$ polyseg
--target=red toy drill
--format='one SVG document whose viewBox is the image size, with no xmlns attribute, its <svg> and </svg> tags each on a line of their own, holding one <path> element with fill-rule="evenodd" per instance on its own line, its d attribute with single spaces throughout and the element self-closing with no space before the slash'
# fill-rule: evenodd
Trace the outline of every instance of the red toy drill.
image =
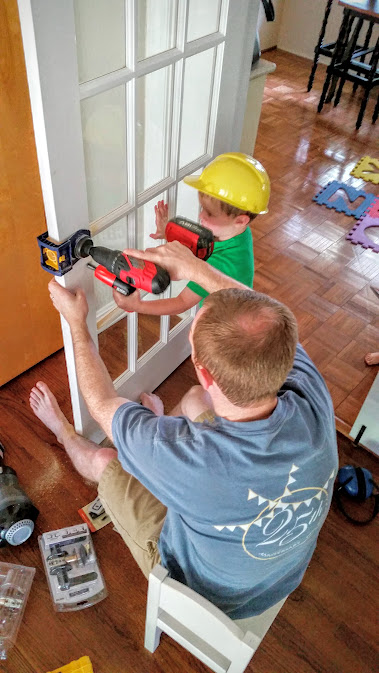
<svg viewBox="0 0 379 673">
<path fill-rule="evenodd" d="M 89 267 L 94 269 L 95 277 L 127 296 L 138 288 L 156 294 L 162 293 L 168 286 L 170 282 L 169 274 L 161 267 L 151 262 L 137 259 L 120 251 L 94 245 L 92 240 L 88 235 L 84 234 L 75 241 L 74 255 L 76 259 L 84 258 L 90 256 L 99 264 L 95 267 L 89 263 Z M 213 253 L 214 241 L 213 233 L 208 229 L 196 223 L 178 216 L 169 221 L 165 231 L 168 242 L 176 240 L 190 249 L 194 255 L 205 260 Z"/>
<path fill-rule="evenodd" d="M 178 241 L 185 246 L 188 247 L 195 256 L 205 261 L 211 256 L 214 248 L 214 237 L 212 231 L 195 222 L 180 217 L 176 217 L 169 221 L 166 227 L 165 231 L 167 242 Z"/>
</svg>

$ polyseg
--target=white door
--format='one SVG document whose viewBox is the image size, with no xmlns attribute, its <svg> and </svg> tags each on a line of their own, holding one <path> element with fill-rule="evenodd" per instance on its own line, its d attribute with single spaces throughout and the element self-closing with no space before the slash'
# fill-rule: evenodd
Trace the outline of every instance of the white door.
<svg viewBox="0 0 379 673">
<path fill-rule="evenodd" d="M 168 200 L 169 212 L 198 220 L 197 193 L 180 181 L 185 175 L 198 171 L 213 157 L 222 152 L 239 148 L 259 4 L 257 0 L 18 0 L 40 172 L 49 236 L 60 242 L 79 229 L 90 229 L 95 244 L 121 250 L 127 246 L 141 248 L 155 244 L 148 234 L 154 231 L 154 204 L 161 198 Z M 111 353 L 122 369 L 112 376 L 119 394 L 136 400 L 142 391 L 156 388 L 189 354 L 188 333 L 195 309 L 173 320 L 166 316 L 159 318 L 154 340 L 142 339 L 142 316 L 124 314 L 114 305 L 110 288 L 93 279 L 84 259 L 60 280 L 68 288 L 85 287 L 90 307 L 88 325 L 105 363 L 112 347 L 107 335 L 121 319 L 125 325 L 125 353 Z M 62 321 L 66 357 L 76 431 L 96 440 L 101 439 L 101 433 L 90 418 L 78 389 L 71 338 L 66 323 Z M 171 287 L 167 293 L 180 291 L 180 287 Z"/>
<path fill-rule="evenodd" d="M 377 455 L 379 455 L 379 422 L 378 418 L 379 398 L 379 374 L 377 374 L 349 434 L 352 438 L 356 439 L 358 435 L 363 429 L 363 433 L 358 441 L 361 444 Z"/>
</svg>

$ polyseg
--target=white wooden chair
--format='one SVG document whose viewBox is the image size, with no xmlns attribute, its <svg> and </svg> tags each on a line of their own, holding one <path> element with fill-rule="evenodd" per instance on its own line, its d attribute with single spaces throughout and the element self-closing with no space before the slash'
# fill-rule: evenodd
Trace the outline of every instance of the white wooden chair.
<svg viewBox="0 0 379 673">
<path fill-rule="evenodd" d="M 206 599 L 181 583 L 168 577 L 168 571 L 158 564 L 154 567 L 149 576 L 145 633 L 145 647 L 152 653 L 158 647 L 162 631 L 168 635 L 217 673 L 243 673 L 260 643 L 286 599 L 284 599 L 262 614 L 248 619 L 233 621 Z"/>
</svg>

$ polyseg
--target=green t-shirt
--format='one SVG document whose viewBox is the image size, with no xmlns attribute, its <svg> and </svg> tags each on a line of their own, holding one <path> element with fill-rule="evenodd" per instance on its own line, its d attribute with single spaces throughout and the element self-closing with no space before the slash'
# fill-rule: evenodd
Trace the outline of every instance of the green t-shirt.
<svg viewBox="0 0 379 673">
<path fill-rule="evenodd" d="M 206 262 L 223 273 L 252 288 L 254 272 L 253 241 L 251 231 L 248 226 L 244 232 L 230 239 L 223 241 L 216 241 L 214 244 L 214 251 Z M 209 293 L 202 287 L 191 280 L 186 286 L 191 290 L 202 297 L 204 299 Z M 200 307 L 203 305 L 203 299 L 200 303 Z"/>
</svg>

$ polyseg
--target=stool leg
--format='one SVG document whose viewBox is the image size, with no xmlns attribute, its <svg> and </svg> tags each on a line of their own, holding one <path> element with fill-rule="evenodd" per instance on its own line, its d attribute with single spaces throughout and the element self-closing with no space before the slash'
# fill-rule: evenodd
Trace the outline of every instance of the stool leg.
<svg viewBox="0 0 379 673">
<path fill-rule="evenodd" d="M 334 107 L 336 107 L 340 100 L 344 84 L 345 84 L 346 80 L 347 73 L 349 69 L 351 59 L 355 50 L 356 45 L 358 41 L 360 32 L 363 24 L 363 19 L 359 18 L 357 22 L 351 39 L 347 48 L 346 52 L 344 56 L 343 69 L 343 73 L 340 78 L 340 82 L 334 103 Z"/>
<path fill-rule="evenodd" d="M 374 112 L 373 114 L 372 123 L 375 124 L 377 120 L 379 113 L 379 94 L 378 96 Z"/>
<path fill-rule="evenodd" d="M 374 22 L 370 21 L 363 46 L 364 51 L 368 48 L 371 38 L 372 35 Z M 358 82 L 355 82 L 353 86 L 353 92 L 355 93 L 358 87 Z M 365 60 L 365 55 L 364 55 L 360 57 L 360 62 L 364 62 Z"/>
<path fill-rule="evenodd" d="M 317 68 L 320 53 L 320 49 L 325 35 L 326 29 L 327 24 L 333 0 L 328 0 L 321 29 L 319 36 L 318 42 L 315 48 L 315 55 L 312 68 L 309 79 L 307 89 L 308 93 L 310 91 L 313 85 L 315 73 Z"/>
<path fill-rule="evenodd" d="M 357 131 L 360 128 L 363 118 L 366 107 L 370 91 L 372 87 L 372 83 L 374 79 L 379 58 L 379 37 L 375 46 L 375 47 L 371 64 L 371 69 L 367 81 L 364 86 L 365 90 L 356 124 Z M 374 117 L 376 111 L 377 105 L 374 111 Z"/>
<path fill-rule="evenodd" d="M 344 62 L 348 47 L 350 43 L 349 38 L 353 25 L 355 16 L 351 14 L 348 24 L 345 38 L 341 46 L 337 59 L 337 69 Z M 333 99 L 337 85 L 340 75 L 335 71 L 332 76 L 332 80 L 326 100 L 326 103 L 330 103 Z"/>
<path fill-rule="evenodd" d="M 325 80 L 322 92 L 320 98 L 318 106 L 318 110 L 319 114 L 322 111 L 323 107 L 329 87 L 330 82 L 332 77 L 333 71 L 334 66 L 340 53 L 346 38 L 346 33 L 348 28 L 349 20 L 349 11 L 345 8 L 342 22 L 330 65 L 328 66 Z"/>
</svg>

